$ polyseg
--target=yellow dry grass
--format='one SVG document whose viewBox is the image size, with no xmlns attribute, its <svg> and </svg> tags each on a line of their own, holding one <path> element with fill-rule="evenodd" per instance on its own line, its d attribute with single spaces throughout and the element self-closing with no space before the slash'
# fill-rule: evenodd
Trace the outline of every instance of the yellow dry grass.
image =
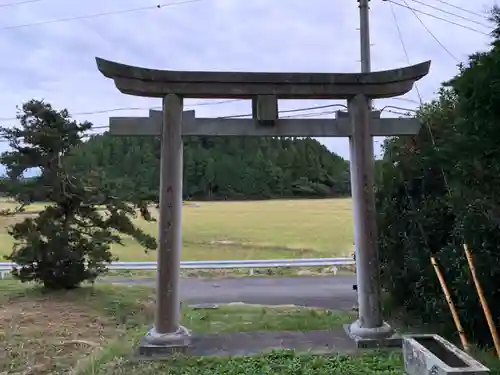
<svg viewBox="0 0 500 375">
<path fill-rule="evenodd" d="M 203 202 L 185 205 L 183 209 L 183 260 L 253 259 L 312 257 L 331 257 L 352 254 L 352 212 L 350 199 L 329 199 L 327 200 L 284 200 L 233 202 Z M 113 251 L 122 260 L 127 261 L 155 260 L 155 252 L 145 253 L 143 249 L 130 238 L 124 238 L 125 246 L 114 246 Z M 13 242 L 6 231 L 7 226 L 18 220 L 23 220 L 24 214 L 16 217 L 0 217 L 0 255 L 9 253 Z M 149 223 L 139 219 L 136 222 L 147 232 L 153 235 L 157 234 L 157 223 Z M 33 205 L 29 211 L 40 210 L 44 205 Z M 0 209 L 6 208 L 9 203 L 1 202 Z"/>
</svg>

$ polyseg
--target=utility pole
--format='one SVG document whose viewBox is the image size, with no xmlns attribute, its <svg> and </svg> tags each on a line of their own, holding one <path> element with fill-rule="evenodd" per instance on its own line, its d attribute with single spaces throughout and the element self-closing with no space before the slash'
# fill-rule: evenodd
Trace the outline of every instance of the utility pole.
<svg viewBox="0 0 500 375">
<path fill-rule="evenodd" d="M 358 0 L 359 4 L 360 26 L 360 39 L 361 73 L 367 73 L 371 72 L 371 59 L 370 46 L 369 13 L 369 0 Z"/>
<path fill-rule="evenodd" d="M 348 332 L 356 339 L 382 339 L 392 335 L 392 328 L 382 320 L 381 291 L 377 238 L 374 186 L 374 155 L 373 140 L 370 129 L 372 104 L 370 98 L 354 98 L 349 106 L 350 115 L 354 120 L 353 136 L 349 138 L 351 158 L 350 166 L 354 224 L 355 251 L 358 304 L 358 320 L 351 324 Z M 360 39 L 361 73 L 371 73 L 369 14 L 369 0 L 358 0 L 360 20 Z"/>
</svg>

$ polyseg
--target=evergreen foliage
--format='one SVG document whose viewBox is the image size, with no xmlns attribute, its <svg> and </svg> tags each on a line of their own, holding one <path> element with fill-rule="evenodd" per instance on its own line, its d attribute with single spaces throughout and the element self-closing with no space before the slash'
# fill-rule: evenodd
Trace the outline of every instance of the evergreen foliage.
<svg viewBox="0 0 500 375">
<path fill-rule="evenodd" d="M 42 101 L 32 100 L 23 105 L 17 116 L 21 127 L 0 127 L 0 135 L 7 140 L 12 150 L 3 152 L 0 157 L 0 162 L 6 166 L 7 177 L 2 184 L 3 194 L 19 203 L 15 212 L 4 211 L 2 215 L 11 215 L 22 211 L 33 202 L 39 201 L 48 202 L 46 208 L 34 217 L 26 217 L 22 222 L 14 224 L 8 231 L 15 241 L 13 251 L 7 259 L 18 264 L 12 275 L 22 281 L 38 281 L 49 289 L 69 289 L 77 287 L 85 280 L 92 281 L 106 269 L 105 265 L 114 259 L 110 251 L 110 243 L 121 243 L 120 233 L 128 234 L 148 249 L 156 249 L 156 241 L 133 224 L 131 217 L 136 215 L 137 207 L 148 219 L 147 202 L 131 199 L 127 203 L 117 198 L 111 189 L 104 188 L 102 183 L 97 189 L 95 180 L 106 180 L 106 175 L 96 171 L 80 179 L 71 174 L 63 160 L 69 158 L 75 149 L 82 144 L 83 133 L 89 131 L 92 125 L 88 122 L 78 123 L 71 119 L 67 110 L 58 111 Z M 23 174 L 31 169 L 40 169 L 40 175 L 34 178 L 24 179 Z"/>
<path fill-rule="evenodd" d="M 379 241 L 383 266 L 383 282 L 395 301 L 421 316 L 429 322 L 438 323 L 451 332 L 455 331 L 448 307 L 430 262 L 430 255 L 435 255 L 445 276 L 468 335 L 482 344 L 490 342 L 489 332 L 468 267 L 463 248 L 464 242 L 471 249 L 478 274 L 496 322 L 500 319 L 500 130 L 500 11 L 496 7 L 492 12 L 492 20 L 498 26 L 492 34 L 494 40 L 489 51 L 472 55 L 459 69 L 459 73 L 442 87 L 438 99 L 421 107 L 418 116 L 425 124 L 416 137 L 396 137 L 386 141 L 383 159 L 380 163 L 379 184 L 377 194 Z"/>
<path fill-rule="evenodd" d="M 202 200 L 227 200 L 306 197 L 330 197 L 349 195 L 349 163 L 313 139 L 267 138 L 247 137 L 185 137 L 184 142 L 184 175 L 183 194 L 185 199 Z M 108 178 L 102 184 L 110 186 L 126 198 L 132 193 L 153 200 L 158 200 L 160 172 L 160 140 L 153 137 L 119 137 L 106 134 L 92 137 L 89 141 L 79 147 L 79 151 L 66 161 L 73 169 L 74 173 L 86 175 L 100 169 Z"/>
</svg>

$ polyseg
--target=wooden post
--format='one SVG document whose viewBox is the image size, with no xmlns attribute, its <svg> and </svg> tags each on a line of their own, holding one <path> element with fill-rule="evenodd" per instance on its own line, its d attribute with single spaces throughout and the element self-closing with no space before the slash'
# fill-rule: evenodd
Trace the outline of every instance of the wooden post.
<svg viewBox="0 0 500 375">
<path fill-rule="evenodd" d="M 483 311 L 489 328 L 497 355 L 500 359 L 500 341 L 494 320 L 485 297 L 484 292 L 477 276 L 473 260 L 472 255 L 466 244 L 463 245 L 466 256 L 471 274 L 476 288 Z"/>
<path fill-rule="evenodd" d="M 438 278 L 441 287 L 445 296 L 446 301 L 448 305 L 458 333 L 463 347 L 464 351 L 468 353 L 470 352 L 470 348 L 467 341 L 464 330 L 461 324 L 459 316 L 452 299 L 450 293 L 443 275 L 440 270 L 436 260 L 434 256 L 431 256 L 430 259 L 432 265 Z"/>
</svg>

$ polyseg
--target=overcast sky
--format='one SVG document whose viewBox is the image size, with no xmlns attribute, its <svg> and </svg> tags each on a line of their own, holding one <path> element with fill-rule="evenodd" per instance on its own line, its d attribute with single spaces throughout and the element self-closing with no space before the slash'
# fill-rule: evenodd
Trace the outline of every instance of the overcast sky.
<svg viewBox="0 0 500 375">
<path fill-rule="evenodd" d="M 16 106 L 32 98 L 44 99 L 59 109 L 68 108 L 71 113 L 102 111 L 126 107 L 138 107 L 144 109 L 75 116 L 78 120 L 89 120 L 96 125 L 107 125 L 109 116 L 134 116 L 147 115 L 147 108 L 161 104 L 159 99 L 140 98 L 119 93 L 112 81 L 104 78 L 96 69 L 95 56 L 139 66 L 177 70 L 201 70 L 329 72 L 355 72 L 360 70 L 359 60 L 358 3 L 354 0 L 203 0 L 159 8 L 153 6 L 180 3 L 184 1 L 119 0 L 0 0 L 0 119 L 15 117 Z M 456 26 L 417 12 L 428 28 L 450 53 L 433 38 L 410 10 L 381 0 L 371 0 L 372 70 L 392 69 L 408 65 L 392 14 L 393 10 L 399 23 L 411 64 L 432 59 L 431 73 L 420 82 L 419 89 L 425 101 L 432 99 L 441 82 L 456 74 L 456 61 L 450 55 L 463 62 L 469 54 L 488 48 L 489 22 L 480 16 L 449 6 L 446 2 L 484 15 L 495 2 L 491 0 L 406 0 L 410 7 L 476 29 L 481 33 Z M 197 116 L 212 117 L 249 113 L 250 103 L 245 101 L 231 103 L 195 106 Z M 388 105 L 414 109 L 419 100 L 414 90 L 402 98 L 374 102 L 378 108 Z M 331 150 L 345 158 L 349 158 L 347 139 L 319 139 Z M 321 101 L 280 101 L 280 110 L 329 104 Z M 86 16 L 149 7 L 153 8 L 93 17 Z M 458 18 L 418 3 L 423 3 L 459 15 L 465 19 Z M 188 100 L 186 104 L 207 103 L 207 100 Z M 81 18 L 64 22 L 43 22 L 79 17 Z M 375 139 L 375 152 L 379 153 L 380 139 Z M 324 116 L 324 109 L 315 111 Z M 405 0 L 393 0 L 403 5 Z M 17 1 L 25 4 L 8 5 Z"/>
</svg>

